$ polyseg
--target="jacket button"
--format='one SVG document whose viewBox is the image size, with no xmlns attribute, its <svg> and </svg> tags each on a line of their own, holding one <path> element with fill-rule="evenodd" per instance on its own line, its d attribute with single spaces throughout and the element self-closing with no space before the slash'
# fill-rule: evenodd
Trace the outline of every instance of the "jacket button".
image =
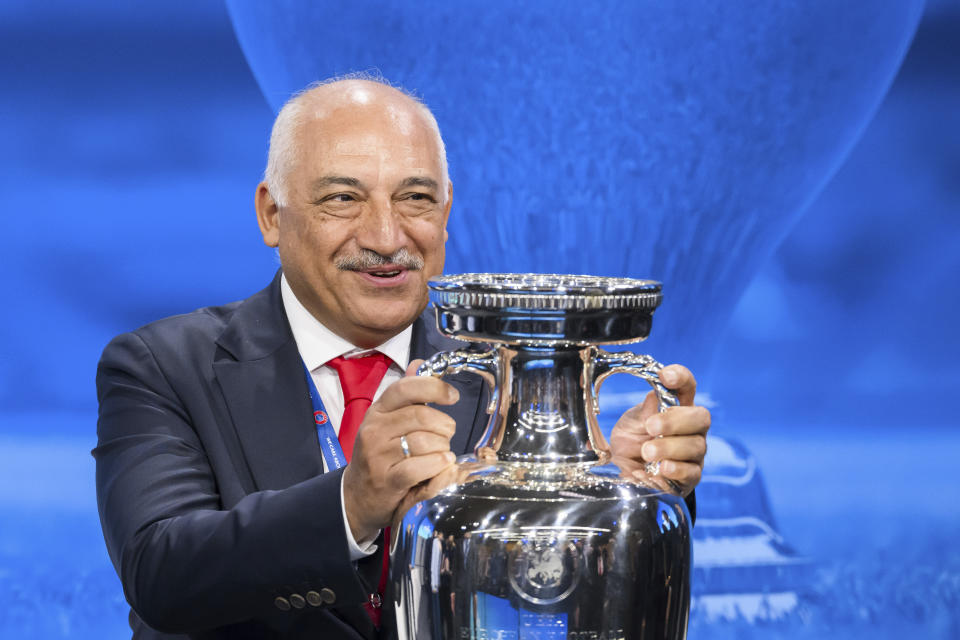
<svg viewBox="0 0 960 640">
<path fill-rule="evenodd" d="M 274 603 L 277 608 L 282 611 L 289 611 L 291 607 L 290 601 L 283 597 L 279 596 L 275 598 Z"/>
<path fill-rule="evenodd" d="M 316 607 L 320 606 L 323 602 L 319 593 L 315 591 L 311 590 L 305 594 L 306 600 L 312 607 Z"/>
<path fill-rule="evenodd" d="M 336 600 L 336 596 L 334 591 L 328 588 L 322 588 L 319 594 L 322 602 L 329 605 L 334 603 Z"/>
<path fill-rule="evenodd" d="M 289 596 L 289 601 L 290 605 L 297 609 L 302 609 L 306 603 L 304 597 L 299 594 L 295 593 Z"/>
</svg>

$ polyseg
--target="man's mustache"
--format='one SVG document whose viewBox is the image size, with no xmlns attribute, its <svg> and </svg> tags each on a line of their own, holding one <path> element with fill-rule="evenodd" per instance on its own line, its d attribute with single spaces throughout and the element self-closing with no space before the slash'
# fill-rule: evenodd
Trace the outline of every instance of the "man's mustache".
<svg viewBox="0 0 960 640">
<path fill-rule="evenodd" d="M 336 267 L 340 270 L 363 270 L 385 265 L 397 265 L 409 270 L 421 270 L 425 264 L 422 257 L 412 254 L 404 247 L 388 256 L 384 256 L 370 249 L 362 249 L 357 254 L 338 258 L 335 263 Z"/>
</svg>

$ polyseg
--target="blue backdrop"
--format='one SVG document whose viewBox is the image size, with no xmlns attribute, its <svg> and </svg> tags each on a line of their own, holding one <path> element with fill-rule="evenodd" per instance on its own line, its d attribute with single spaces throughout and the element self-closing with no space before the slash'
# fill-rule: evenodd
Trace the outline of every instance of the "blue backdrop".
<svg viewBox="0 0 960 640">
<path fill-rule="evenodd" d="M 696 59 L 644 59 L 633 76 L 605 74 L 607 60 L 634 45 L 618 40 L 587 47 L 612 14 L 596 18 L 571 5 L 522 15 L 477 13 L 475 40 L 456 39 L 472 68 L 455 68 L 456 56 L 436 63 L 436 50 L 465 19 L 431 12 L 412 29 L 396 18 L 328 23 L 326 34 L 344 57 L 318 64 L 316 76 L 376 66 L 435 106 L 450 152 L 456 193 L 450 269 L 576 269 L 662 278 L 669 288 L 649 348 L 661 359 L 693 363 L 714 403 L 715 433 L 744 441 L 763 471 L 779 531 L 799 555 L 811 559 L 797 605 L 780 617 L 695 607 L 690 635 L 700 637 L 955 637 L 960 631 L 960 557 L 951 544 L 960 531 L 954 393 L 960 387 L 957 281 L 960 272 L 960 12 L 946 3 L 930 4 L 889 94 L 869 120 L 909 43 L 913 23 L 921 17 L 914 3 L 904 2 L 882 32 L 859 29 L 856 21 L 831 22 L 821 41 L 808 34 L 823 22 L 826 3 L 788 14 L 811 31 L 795 43 L 820 44 L 814 55 L 794 61 L 798 85 L 819 88 L 816 96 L 786 88 L 775 103 L 791 105 L 771 125 L 757 83 L 744 82 L 730 103 L 753 109 L 740 118 L 683 131 L 678 124 L 708 111 L 716 97 L 706 89 L 737 75 L 720 52 L 737 35 L 688 23 L 668 34 L 647 24 L 644 42 L 684 35 L 719 48 Z M 102 346 L 115 334 L 153 319 L 241 297 L 264 286 L 277 262 L 258 239 L 251 199 L 264 163 L 272 111 L 256 83 L 274 78 L 275 88 L 264 85 L 273 104 L 301 80 L 247 64 L 226 9 L 219 3 L 7 2 L 0 6 L 0 177 L 11 240 L 4 253 L 7 310 L 0 319 L 0 637 L 123 637 L 126 616 L 118 583 L 106 558 L 96 519 L 89 450 L 94 445 L 95 401 L 92 375 Z M 585 86 L 586 79 L 623 84 L 624 94 L 605 94 L 585 100 L 582 119 L 548 109 Z M 619 114 L 670 118 L 658 137 L 616 139 Z M 791 42 L 765 50 L 761 36 L 737 55 L 747 65 L 781 59 Z M 531 230 L 588 229 L 584 247 L 562 239 L 553 247 L 531 237 Z M 527 33 L 528 56 L 507 56 L 485 29 L 504 39 Z M 673 111 L 663 115 L 638 86 L 668 87 Z M 475 253 L 482 240 L 507 247 L 506 229 L 519 229 L 515 253 Z M 399 41 L 350 42 L 363 28 L 405 34 Z M 623 162 L 591 162 L 584 153 L 600 140 Z M 247 51 L 270 34 L 246 30 L 235 9 L 238 34 Z M 583 25 L 582 31 L 551 30 L 552 12 Z M 621 211 L 655 212 L 654 226 L 628 222 Z M 733 147 L 729 133 L 750 126 L 752 144 Z M 490 220 L 488 237 L 466 233 L 467 221 Z M 628 385 L 613 389 L 610 412 L 627 397 Z M 570 69 L 569 77 L 544 76 L 549 65 Z M 501 33 L 492 28 L 507 17 L 517 31 Z M 777 17 L 757 15 L 757 35 Z M 407 64 L 404 49 L 433 64 Z M 749 218 L 729 204 L 752 202 Z M 698 163 L 689 163 L 698 148 L 713 149 Z M 684 242 L 684 261 L 668 248 Z M 541 182 L 516 180 L 534 170 Z M 878 37 L 897 46 L 870 48 Z M 725 16 L 704 13 L 703 26 Z M 637 12 L 618 21 L 640 24 Z"/>
</svg>

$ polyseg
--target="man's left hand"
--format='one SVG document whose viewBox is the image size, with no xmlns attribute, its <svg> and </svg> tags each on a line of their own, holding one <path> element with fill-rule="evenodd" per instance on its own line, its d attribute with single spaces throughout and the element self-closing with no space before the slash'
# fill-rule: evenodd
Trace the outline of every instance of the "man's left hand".
<svg viewBox="0 0 960 640">
<path fill-rule="evenodd" d="M 642 469 L 646 463 L 660 461 L 660 475 L 673 482 L 686 498 L 700 481 L 706 450 L 706 435 L 711 423 L 710 411 L 703 407 L 694 405 L 696 381 L 692 373 L 685 367 L 676 364 L 664 367 L 659 374 L 662 383 L 677 395 L 680 404 L 659 414 L 657 397 L 653 392 L 649 393 L 642 404 L 633 407 L 623 414 L 612 431 L 610 440 L 612 456 L 627 470 Z"/>
</svg>

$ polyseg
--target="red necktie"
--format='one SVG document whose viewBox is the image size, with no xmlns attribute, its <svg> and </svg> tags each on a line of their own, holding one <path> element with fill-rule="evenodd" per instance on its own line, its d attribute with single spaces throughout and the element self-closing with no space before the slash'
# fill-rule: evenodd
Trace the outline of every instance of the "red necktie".
<svg viewBox="0 0 960 640">
<path fill-rule="evenodd" d="M 351 460 L 357 432 L 389 365 L 389 359 L 378 351 L 365 356 L 353 358 L 337 357 L 326 363 L 338 373 L 344 398 L 344 412 L 338 435 L 347 463 Z"/>
<path fill-rule="evenodd" d="M 344 412 L 338 436 L 347 462 L 351 460 L 357 432 L 390 363 L 390 359 L 377 351 L 365 356 L 353 358 L 338 357 L 331 360 L 326 364 L 336 371 L 339 377 L 344 398 Z M 382 571 L 376 594 L 371 594 L 371 600 L 363 605 L 373 622 L 379 629 L 381 614 L 380 604 L 388 576 L 389 556 L 385 547 L 389 543 L 390 527 L 384 529 L 384 542 Z"/>
</svg>

